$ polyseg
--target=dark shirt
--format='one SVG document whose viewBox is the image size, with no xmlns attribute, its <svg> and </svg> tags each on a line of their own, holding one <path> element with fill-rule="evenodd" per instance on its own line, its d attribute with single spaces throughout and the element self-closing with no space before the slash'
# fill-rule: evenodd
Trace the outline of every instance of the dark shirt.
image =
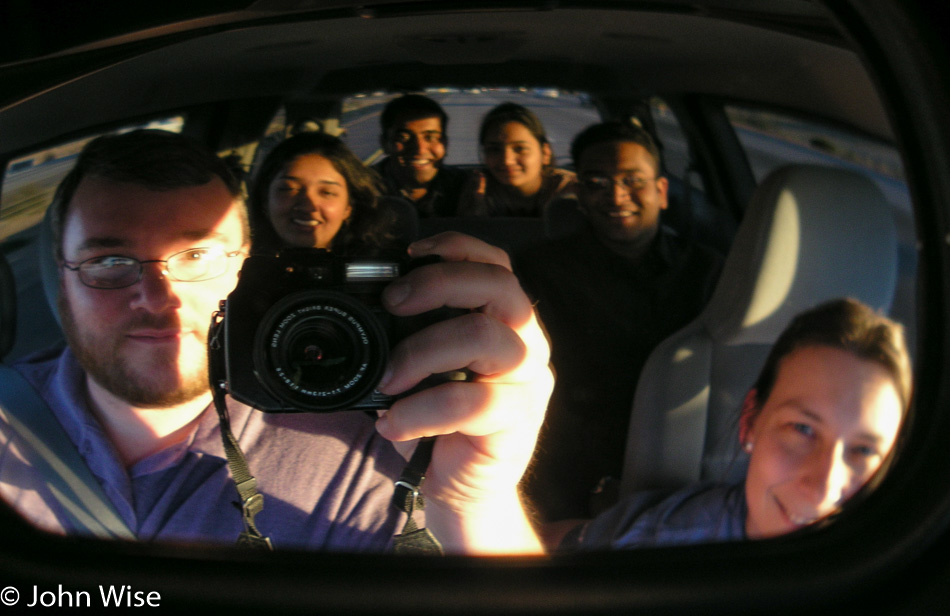
<svg viewBox="0 0 950 616">
<path fill-rule="evenodd" d="M 592 491 L 604 477 L 620 478 L 636 381 L 649 355 L 659 343 L 696 318 L 709 299 L 722 267 L 722 257 L 706 247 L 689 244 L 663 227 L 646 255 L 635 264 L 606 248 L 589 229 L 567 237 L 554 240 L 515 256 L 515 270 L 529 295 L 537 302 L 537 309 L 551 339 L 556 382 L 533 464 L 525 478 L 525 489 L 545 521 L 577 517 L 588 518 L 597 512 L 590 508 Z"/>
<path fill-rule="evenodd" d="M 432 181 L 428 182 L 426 193 L 419 201 L 413 201 L 392 170 L 392 161 L 387 157 L 371 166 L 383 178 L 386 194 L 407 199 L 414 203 L 420 217 L 446 217 L 456 215 L 462 188 L 468 177 L 469 173 L 462 169 L 450 166 L 442 166 Z"/>
</svg>

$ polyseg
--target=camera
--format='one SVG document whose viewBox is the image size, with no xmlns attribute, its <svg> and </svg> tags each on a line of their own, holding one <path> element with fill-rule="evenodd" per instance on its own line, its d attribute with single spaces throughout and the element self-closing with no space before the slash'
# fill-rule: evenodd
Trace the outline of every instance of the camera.
<svg viewBox="0 0 950 616">
<path fill-rule="evenodd" d="M 372 410 L 389 407 L 395 399 L 375 391 L 388 362 L 390 349 L 402 338 L 432 322 L 449 316 L 439 310 L 410 318 L 391 315 L 380 304 L 380 293 L 389 282 L 424 262 L 420 260 L 374 260 L 337 257 L 322 249 L 286 249 L 273 255 L 252 255 L 244 261 L 237 286 L 222 304 L 212 323 L 209 338 L 209 370 L 212 386 L 224 387 L 234 399 L 265 412 L 329 412 L 348 409 Z"/>
</svg>

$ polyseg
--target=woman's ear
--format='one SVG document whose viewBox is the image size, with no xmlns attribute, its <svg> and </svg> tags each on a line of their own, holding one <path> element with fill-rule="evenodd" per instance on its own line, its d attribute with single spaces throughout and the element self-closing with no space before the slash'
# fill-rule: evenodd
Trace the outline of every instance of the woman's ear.
<svg viewBox="0 0 950 616">
<path fill-rule="evenodd" d="M 739 440 L 741 445 L 745 446 L 750 442 L 753 424 L 761 409 L 759 408 L 757 390 L 753 387 L 747 394 L 744 400 L 739 421 Z"/>
<path fill-rule="evenodd" d="M 541 145 L 542 155 L 542 165 L 547 166 L 552 164 L 553 151 L 549 143 L 546 142 Z"/>
</svg>

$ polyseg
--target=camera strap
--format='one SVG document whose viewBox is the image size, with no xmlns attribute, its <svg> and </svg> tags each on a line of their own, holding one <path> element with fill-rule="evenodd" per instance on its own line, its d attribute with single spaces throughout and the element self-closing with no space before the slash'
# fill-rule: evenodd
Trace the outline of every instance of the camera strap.
<svg viewBox="0 0 950 616">
<path fill-rule="evenodd" d="M 443 554 L 442 546 L 429 529 L 418 527 L 413 515 L 415 511 L 423 511 L 425 506 L 422 488 L 432 455 L 435 437 L 420 439 L 414 452 L 395 485 L 392 504 L 407 515 L 406 522 L 401 533 L 393 538 L 393 551 L 398 554 Z M 236 543 L 243 547 L 272 550 L 270 539 L 262 534 L 255 525 L 255 516 L 263 510 L 264 498 L 256 489 L 256 480 L 250 472 L 246 460 L 232 431 L 225 399 L 226 384 L 211 382 L 213 402 L 218 414 L 222 439 L 230 471 L 240 497 L 244 528 Z M 215 350 L 221 343 L 221 312 L 213 316 L 208 338 L 210 350 Z M 209 364 L 218 361 L 219 353 L 209 352 Z M 209 374 L 220 374 L 219 366 L 210 365 Z"/>
<path fill-rule="evenodd" d="M 273 548 L 269 538 L 261 534 L 255 523 L 255 516 L 262 511 L 265 497 L 256 490 L 256 478 L 251 474 L 245 458 L 231 429 L 229 416 L 226 404 L 223 384 L 211 382 L 213 402 L 218 415 L 222 440 L 230 472 L 239 495 L 244 529 L 240 534 L 237 541 L 237 546 L 259 549 L 273 550 Z M 213 318 L 208 340 L 211 347 L 221 343 L 217 336 L 220 331 L 219 312 Z M 218 354 L 209 352 L 209 362 L 214 362 Z M 211 365 L 210 374 L 220 373 Z"/>
<path fill-rule="evenodd" d="M 443 555 L 442 545 L 427 528 L 419 528 L 413 517 L 414 512 L 424 510 L 425 505 L 422 489 L 435 442 L 435 437 L 428 437 L 420 440 L 414 452 L 396 483 L 392 503 L 396 508 L 407 514 L 406 522 L 401 533 L 393 538 L 393 553 L 413 555 L 422 554 Z"/>
</svg>

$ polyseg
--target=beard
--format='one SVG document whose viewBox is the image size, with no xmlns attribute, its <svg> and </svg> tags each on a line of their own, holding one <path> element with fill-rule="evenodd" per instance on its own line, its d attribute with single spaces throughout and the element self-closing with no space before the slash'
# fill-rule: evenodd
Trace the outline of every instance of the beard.
<svg viewBox="0 0 950 616">
<path fill-rule="evenodd" d="M 209 379 L 206 354 L 189 374 L 183 374 L 178 361 L 184 350 L 180 348 L 163 358 L 157 355 L 152 361 L 136 361 L 123 353 L 124 333 L 138 327 L 150 327 L 161 328 L 178 326 L 178 319 L 175 315 L 163 317 L 145 314 L 120 328 L 115 328 L 106 334 L 98 334 L 90 328 L 83 328 L 79 326 L 64 293 L 60 292 L 58 302 L 63 328 L 69 346 L 87 375 L 107 391 L 129 404 L 139 408 L 161 408 L 174 406 L 191 401 L 209 393 Z M 174 374 L 170 374 L 172 367 L 178 368 Z"/>
</svg>

